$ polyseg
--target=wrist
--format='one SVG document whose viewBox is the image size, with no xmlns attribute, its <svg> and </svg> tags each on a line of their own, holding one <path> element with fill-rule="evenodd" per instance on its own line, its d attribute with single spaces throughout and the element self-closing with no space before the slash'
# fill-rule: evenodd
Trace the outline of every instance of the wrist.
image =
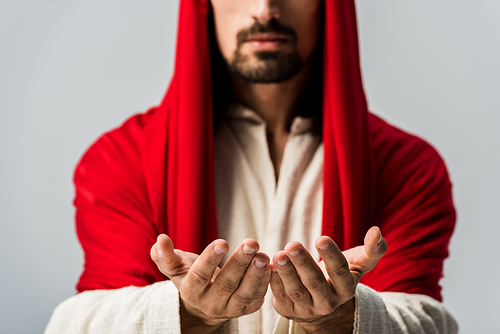
<svg viewBox="0 0 500 334">
<path fill-rule="evenodd" d="M 223 318 L 211 318 L 203 315 L 201 311 L 197 311 L 195 308 L 184 302 L 180 297 L 180 314 L 181 332 L 183 333 L 210 334 L 214 333 L 229 319 Z"/>
<path fill-rule="evenodd" d="M 341 334 L 352 334 L 354 327 L 355 301 L 354 297 L 344 304 L 341 305 L 332 313 L 310 322 L 305 322 L 297 321 L 307 333 L 321 334 L 323 333 L 327 334 L 333 332 Z"/>
</svg>

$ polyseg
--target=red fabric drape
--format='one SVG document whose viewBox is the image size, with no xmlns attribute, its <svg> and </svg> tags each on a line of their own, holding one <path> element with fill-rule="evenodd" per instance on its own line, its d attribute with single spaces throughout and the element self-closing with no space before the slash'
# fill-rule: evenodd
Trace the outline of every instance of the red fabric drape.
<svg viewBox="0 0 500 334">
<path fill-rule="evenodd" d="M 209 9 L 209 1 L 182 1 L 179 19 L 179 27 L 174 77 L 166 98 L 161 107 L 169 111 L 170 122 L 168 128 L 169 142 L 167 146 L 167 217 L 169 222 L 180 222 L 175 224 L 168 224 L 167 231 L 178 248 L 198 253 L 209 243 L 218 237 L 215 212 L 215 195 L 213 149 L 213 121 L 209 42 L 207 26 L 207 20 Z"/>
<path fill-rule="evenodd" d="M 104 135 L 84 155 L 75 173 L 76 195 L 75 199 L 77 231 L 85 253 L 85 268 L 77 287 L 79 291 L 102 288 L 116 288 L 128 285 L 146 285 L 165 278 L 149 258 L 149 250 L 159 233 L 168 233 L 177 248 L 198 253 L 217 236 L 214 181 L 212 88 L 207 20 L 210 9 L 208 0 L 181 0 L 175 71 L 170 87 L 162 104 L 146 113 L 132 117 L 119 128 Z M 373 271 L 363 277 L 363 282 L 380 291 L 397 291 L 421 293 L 440 299 L 439 281 L 455 219 L 450 184 L 444 163 L 434 149 L 420 139 L 399 130 L 368 113 L 360 72 L 355 8 L 353 0 L 325 0 L 323 95 L 324 191 L 323 233 L 330 236 L 344 249 L 361 244 L 366 230 L 373 225 L 379 225 L 389 245 L 389 251 Z"/>
<path fill-rule="evenodd" d="M 353 247 L 363 242 L 363 233 L 367 229 L 373 206 L 372 162 L 370 158 L 367 119 L 368 115 L 359 66 L 359 56 L 354 1 L 325 1 L 324 51 L 323 108 L 323 136 L 325 153 L 324 194 L 324 215 L 323 234 L 331 236 L 338 244 L 341 249 Z"/>
</svg>

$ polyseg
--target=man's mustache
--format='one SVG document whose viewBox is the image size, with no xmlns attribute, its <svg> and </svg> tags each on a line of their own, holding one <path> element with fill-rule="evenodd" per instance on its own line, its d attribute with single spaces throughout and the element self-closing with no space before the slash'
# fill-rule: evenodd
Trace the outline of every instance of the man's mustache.
<svg viewBox="0 0 500 334">
<path fill-rule="evenodd" d="M 238 47 L 245 43 L 248 38 L 253 35 L 257 34 L 272 33 L 282 35 L 290 40 L 295 43 L 297 39 L 297 34 L 292 28 L 284 26 L 278 23 L 276 19 L 272 19 L 264 24 L 257 21 L 250 27 L 242 30 L 238 32 L 237 37 L 237 43 Z"/>
</svg>

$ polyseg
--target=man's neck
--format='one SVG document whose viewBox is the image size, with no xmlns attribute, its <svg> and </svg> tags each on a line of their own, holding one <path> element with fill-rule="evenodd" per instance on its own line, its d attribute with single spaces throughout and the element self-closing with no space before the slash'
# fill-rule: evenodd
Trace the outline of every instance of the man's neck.
<svg viewBox="0 0 500 334">
<path fill-rule="evenodd" d="M 285 146 L 288 139 L 290 121 L 299 111 L 302 100 L 308 95 L 309 91 L 307 88 L 312 74 L 312 67 L 309 63 L 302 70 L 289 80 L 281 83 L 271 84 L 256 84 L 245 81 L 233 74 L 231 76 L 233 95 L 237 100 L 260 115 L 264 120 L 266 124 L 266 131 L 270 157 L 274 165 L 276 181 L 278 180 Z"/>
<path fill-rule="evenodd" d="M 231 79 L 233 92 L 233 96 L 240 102 L 260 115 L 266 123 L 267 131 L 269 135 L 279 135 L 284 133 L 288 133 L 290 121 L 299 111 L 301 101 L 307 93 L 306 88 L 311 76 L 312 70 L 311 64 L 308 64 L 298 73 L 292 78 L 285 82 L 269 84 L 258 84 L 245 81 L 236 75 L 231 73 Z"/>
</svg>

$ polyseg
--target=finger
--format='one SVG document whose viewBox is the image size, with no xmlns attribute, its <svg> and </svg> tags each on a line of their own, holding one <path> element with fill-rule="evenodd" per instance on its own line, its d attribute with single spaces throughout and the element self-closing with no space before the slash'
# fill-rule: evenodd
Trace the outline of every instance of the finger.
<svg viewBox="0 0 500 334">
<path fill-rule="evenodd" d="M 316 247 L 319 254 L 322 258 L 328 275 L 335 291 L 341 298 L 342 300 L 351 298 L 354 293 L 357 282 L 351 272 L 346 258 L 332 239 L 326 236 L 321 236 L 316 241 Z"/>
<path fill-rule="evenodd" d="M 228 302 L 228 309 L 236 311 L 238 315 L 251 313 L 259 308 L 262 304 L 268 287 L 265 285 L 265 292 L 263 288 L 262 283 L 269 280 L 268 270 L 269 258 L 266 254 L 262 253 L 257 253 L 248 267 L 237 289 L 231 296 Z"/>
<path fill-rule="evenodd" d="M 206 288 L 210 285 L 215 272 L 227 251 L 228 251 L 228 245 L 226 241 L 221 239 L 217 239 L 208 246 L 205 249 L 191 266 L 181 287 L 181 296 L 187 303 L 192 304 L 198 301 L 205 293 Z"/>
<path fill-rule="evenodd" d="M 364 240 L 364 246 L 359 246 L 345 251 L 344 254 L 348 261 L 352 272 L 353 272 L 360 277 L 367 272 L 374 268 L 377 263 L 387 250 L 387 244 L 381 233 L 380 229 L 377 227 L 373 227 L 368 230 Z"/>
<path fill-rule="evenodd" d="M 364 241 L 365 251 L 368 258 L 378 259 L 377 261 L 386 253 L 387 249 L 387 243 L 383 237 L 381 231 L 378 227 L 374 226 L 370 228 L 365 236 Z"/>
<path fill-rule="evenodd" d="M 325 275 L 311 255 L 299 242 L 290 242 L 285 246 L 284 250 L 294 267 L 303 285 L 306 287 L 313 299 L 313 304 L 317 304 L 322 302 L 325 300 L 331 300 L 332 295 L 332 291 L 330 286 L 326 280 Z"/>
<path fill-rule="evenodd" d="M 151 257 L 158 267 L 161 272 L 170 278 L 171 278 L 173 272 L 179 269 L 179 265 L 181 261 L 180 257 L 174 251 L 174 247 L 172 242 L 170 238 L 164 234 L 158 235 L 157 241 L 152 247 L 150 253 Z"/>
<path fill-rule="evenodd" d="M 220 302 L 220 300 L 228 301 L 230 296 L 236 291 L 247 269 L 259 248 L 259 244 L 254 239 L 245 239 L 233 253 L 224 265 L 207 292 L 207 297 L 211 300 Z"/>
<path fill-rule="evenodd" d="M 264 276 L 261 281 L 261 283 L 255 295 L 253 304 L 254 304 L 259 306 L 255 309 L 257 310 L 261 307 L 264 302 L 269 286 L 271 278 L 271 270 L 269 265 L 268 265 L 265 272 Z"/>
<path fill-rule="evenodd" d="M 263 277 L 255 295 L 254 298 L 253 302 L 249 305 L 245 311 L 245 314 L 249 314 L 254 312 L 260 309 L 264 302 L 268 289 L 271 278 L 271 271 L 268 266 Z"/>
<path fill-rule="evenodd" d="M 281 310 L 293 309 L 293 303 L 286 293 L 284 285 L 274 265 L 271 265 L 271 275 L 270 284 L 273 295 L 273 305 L 277 312 L 283 315 L 280 311 Z"/>
<path fill-rule="evenodd" d="M 278 251 L 273 258 L 273 262 L 280 277 L 282 281 L 287 295 L 294 304 L 301 306 L 308 306 L 312 305 L 312 298 L 308 290 L 304 285 L 301 280 L 297 272 L 295 267 L 289 259 L 284 251 Z"/>
</svg>

